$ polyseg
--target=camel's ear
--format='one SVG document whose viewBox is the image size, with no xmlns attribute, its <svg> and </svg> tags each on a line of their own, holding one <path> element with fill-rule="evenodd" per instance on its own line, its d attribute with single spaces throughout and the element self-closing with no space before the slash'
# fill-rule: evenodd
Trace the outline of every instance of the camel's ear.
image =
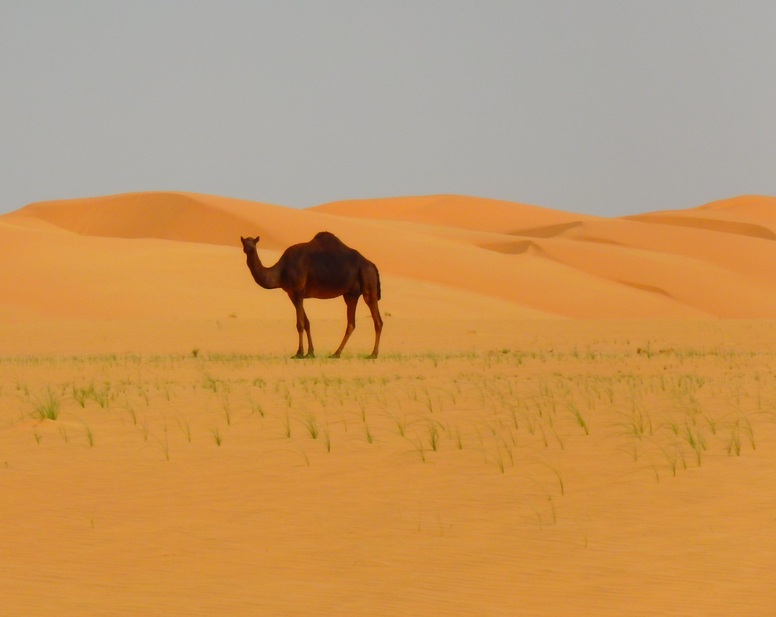
<svg viewBox="0 0 776 617">
<path fill-rule="evenodd" d="M 255 239 L 255 243 L 258 244 L 260 239 L 260 236 L 256 236 Z"/>
</svg>

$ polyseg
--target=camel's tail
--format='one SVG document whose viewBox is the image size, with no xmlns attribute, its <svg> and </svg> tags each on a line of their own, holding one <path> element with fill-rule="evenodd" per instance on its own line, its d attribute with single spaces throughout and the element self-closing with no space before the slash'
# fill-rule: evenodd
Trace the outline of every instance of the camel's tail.
<svg viewBox="0 0 776 617">
<path fill-rule="evenodd" d="M 373 284 L 376 288 L 377 301 L 381 299 L 381 286 L 379 270 L 374 263 L 367 261 L 367 267 L 361 269 L 360 273 L 362 289 L 365 291 Z M 366 270 L 373 270 L 374 274 L 374 278 L 372 281 L 372 273 Z"/>
</svg>

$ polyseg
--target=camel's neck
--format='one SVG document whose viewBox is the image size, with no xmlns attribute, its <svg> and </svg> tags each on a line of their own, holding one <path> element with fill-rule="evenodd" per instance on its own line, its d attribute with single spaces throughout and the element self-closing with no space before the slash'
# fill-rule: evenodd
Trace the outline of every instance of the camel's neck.
<svg viewBox="0 0 776 617">
<path fill-rule="evenodd" d="M 279 288 L 280 284 L 278 273 L 276 267 L 265 268 L 260 261 L 257 251 L 247 254 L 247 264 L 252 275 L 257 284 L 264 288 L 269 289 Z"/>
</svg>

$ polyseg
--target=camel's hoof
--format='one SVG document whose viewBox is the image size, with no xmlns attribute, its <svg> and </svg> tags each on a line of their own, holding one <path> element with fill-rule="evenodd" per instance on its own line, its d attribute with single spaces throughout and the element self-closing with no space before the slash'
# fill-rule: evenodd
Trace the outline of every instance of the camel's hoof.
<svg viewBox="0 0 776 617">
<path fill-rule="evenodd" d="M 376 353 L 374 353 L 369 355 L 365 358 L 368 359 L 373 360 L 377 358 L 378 357 Z"/>
<path fill-rule="evenodd" d="M 338 359 L 340 358 L 340 354 L 338 353 L 332 353 L 329 357 L 332 359 Z"/>
</svg>

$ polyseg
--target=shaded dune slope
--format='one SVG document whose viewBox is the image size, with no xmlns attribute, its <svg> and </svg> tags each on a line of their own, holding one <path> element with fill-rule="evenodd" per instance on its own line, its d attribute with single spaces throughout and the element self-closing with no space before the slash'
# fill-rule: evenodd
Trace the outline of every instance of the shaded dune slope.
<svg viewBox="0 0 776 617">
<path fill-rule="evenodd" d="M 438 196 L 337 202 L 302 211 L 268 204 L 189 193 L 138 193 L 95 198 L 33 204 L 0 218 L 0 241 L 14 252 L 14 260 L 0 264 L 1 306 L 68 316 L 201 316 L 217 314 L 257 302 L 255 286 L 247 273 L 239 244 L 239 235 L 261 235 L 260 254 L 269 266 L 287 245 L 308 240 L 319 230 L 330 230 L 379 265 L 388 302 L 394 288 L 402 298 L 423 296 L 435 308 L 453 302 L 463 311 L 465 297 L 479 298 L 469 308 L 472 317 L 489 315 L 489 305 L 500 317 L 512 310 L 515 317 L 625 318 L 678 317 L 776 318 L 776 198 L 748 196 L 681 211 L 665 211 L 618 219 L 604 219 L 522 204 L 458 196 Z M 271 311 L 288 301 L 282 293 L 264 295 L 261 303 Z M 433 301 L 444 290 L 445 301 Z"/>
</svg>

